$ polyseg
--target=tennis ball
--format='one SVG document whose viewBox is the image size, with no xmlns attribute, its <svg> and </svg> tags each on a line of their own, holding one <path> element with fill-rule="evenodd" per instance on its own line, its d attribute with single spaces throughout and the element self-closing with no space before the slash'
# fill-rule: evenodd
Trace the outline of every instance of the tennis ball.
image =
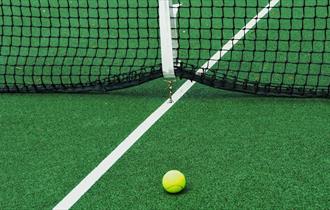
<svg viewBox="0 0 330 210">
<path fill-rule="evenodd" d="M 181 191 L 185 188 L 186 184 L 186 180 L 184 174 L 177 170 L 172 170 L 170 171 L 169 171 L 163 176 L 162 183 L 165 190 L 170 193 L 177 193 Z"/>
</svg>

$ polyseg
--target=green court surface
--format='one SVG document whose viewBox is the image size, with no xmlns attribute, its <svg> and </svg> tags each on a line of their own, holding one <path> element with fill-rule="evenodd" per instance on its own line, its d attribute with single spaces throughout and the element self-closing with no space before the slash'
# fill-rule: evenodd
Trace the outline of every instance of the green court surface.
<svg viewBox="0 0 330 210">
<path fill-rule="evenodd" d="M 167 115 L 145 135 L 135 147 L 106 175 L 100 181 L 77 205 L 75 209 L 87 209 L 95 207 L 101 208 L 105 206 L 116 209 L 242 209 L 307 209 L 326 209 L 329 205 L 327 189 L 330 185 L 329 174 L 329 142 L 330 136 L 329 127 L 330 121 L 327 117 L 330 113 L 329 103 L 325 101 L 306 101 L 287 99 L 262 98 L 224 93 L 199 86 L 193 90 Z M 161 189 L 161 178 L 166 171 L 175 168 L 180 169 L 186 174 L 188 181 L 188 189 L 180 195 L 169 195 Z"/>
<path fill-rule="evenodd" d="M 73 207 L 73 209 L 327 209 L 330 205 L 330 117 L 330 102 L 326 99 L 309 99 L 262 97 L 218 90 L 197 84 L 136 143 Z M 0 209 L 51 209 L 64 197 L 145 119 L 165 101 L 167 92 L 163 78 L 136 87 L 103 94 L 0 94 Z M 317 78 L 311 76 L 308 81 L 288 73 L 283 79 L 282 69 L 308 71 L 303 65 L 280 64 L 288 56 L 291 62 L 307 63 L 312 60 L 316 63 L 323 61 L 319 54 L 326 51 L 327 43 L 321 46 L 321 41 L 315 41 L 312 46 L 314 54 L 310 57 L 301 57 L 293 51 L 309 48 L 303 44 L 291 46 L 292 53 L 274 52 L 274 43 L 262 41 L 254 43 L 255 37 L 262 37 L 266 27 L 275 31 L 279 23 L 264 20 L 216 65 L 214 69 L 226 69 L 235 75 L 267 81 L 268 76 L 260 77 L 260 71 L 271 73 L 273 81 L 292 81 L 316 85 Z M 255 4 L 243 0 L 234 11 L 226 11 L 227 17 L 234 13 L 242 15 L 225 22 L 218 22 L 224 30 L 217 36 L 219 29 L 213 28 L 213 42 L 192 43 L 188 51 L 180 50 L 180 60 L 199 68 L 257 13 Z M 59 56 L 59 64 L 70 63 L 72 72 L 79 72 L 89 71 L 91 66 L 93 71 L 108 71 L 107 60 L 97 70 L 97 64 L 106 53 L 99 42 L 93 48 L 69 49 L 68 54 L 73 60 Z M 177 195 L 168 194 L 162 189 L 161 182 L 163 174 L 172 169 L 181 170 L 187 177 L 187 190 Z M 200 36 L 201 40 L 209 36 L 207 29 L 198 34 L 190 34 L 184 23 L 179 21 L 181 46 L 187 47 L 185 36 Z M 286 11 L 292 1 L 284 2 L 282 12 L 275 8 L 269 15 L 275 18 L 278 14 L 297 15 Z M 11 58 L 13 62 L 26 63 L 35 52 L 42 56 L 46 49 L 36 52 L 32 50 L 20 61 Z M 324 39 L 324 35 L 306 30 L 306 37 L 312 36 L 316 40 Z M 128 70 L 132 61 L 127 58 L 116 71 Z M 257 47 L 260 51 L 264 48 L 269 50 L 261 56 L 245 50 Z M 39 80 L 38 71 L 48 72 L 54 68 L 34 68 L 35 82 Z M 329 70 L 329 66 L 315 65 L 311 70 L 316 72 Z M 159 65 L 157 55 L 159 49 L 154 49 L 155 56 L 148 65 Z M 198 11 L 189 11 L 183 2 L 182 15 L 191 12 L 199 17 Z M 282 38 L 288 36 L 284 28 L 293 22 L 284 20 Z M 258 0 L 258 8 L 262 9 L 268 1 Z M 277 72 L 267 72 L 271 69 L 270 63 L 275 62 Z M 67 80 L 54 75 L 48 79 L 55 81 Z M 283 50 L 289 42 L 282 41 L 278 47 Z M 251 10 L 242 10 L 240 6 L 250 4 Z M 88 73 L 76 80 L 89 80 Z M 249 74 L 243 70 L 252 68 L 257 70 Z M 205 52 L 196 50 L 202 47 L 211 48 Z M 174 84 L 176 89 L 185 81 L 179 81 Z M 56 60 L 37 60 L 42 64 Z M 123 58 L 125 53 L 119 53 L 117 58 Z M 80 61 L 79 53 L 87 58 Z M 325 20 L 320 18 L 318 24 L 324 24 Z M 98 55 L 93 61 L 89 56 Z M 130 46 L 140 45 L 133 41 Z M 31 66 L 27 65 L 24 71 L 28 71 Z M 317 1 L 309 1 L 312 6 Z M 63 39 L 64 44 L 71 40 Z M 206 8 L 205 15 L 211 11 Z M 139 51 L 132 54 L 144 54 Z M 198 22 L 191 22 L 195 27 Z M 308 13 L 321 11 L 304 11 Z M 314 49 L 320 47 L 320 52 Z M 9 74 L 12 69 L 6 69 Z"/>
<path fill-rule="evenodd" d="M 129 151 L 73 208 L 78 209 L 211 209 L 218 208 L 235 209 L 239 208 L 324 209 L 329 206 L 329 142 L 330 109 L 328 100 L 310 100 L 275 98 L 266 98 L 237 94 L 215 90 L 198 85 L 194 88 L 146 134 Z M 162 90 L 162 81 L 157 81 L 133 89 L 129 89 L 104 95 L 1 95 L 0 113 L 1 137 L 1 196 L 0 205 L 2 209 L 48 209 L 53 207 L 70 191 L 137 126 L 165 100 L 158 95 Z M 187 191 L 179 195 L 169 195 L 163 191 L 161 184 L 162 174 L 173 168 L 181 170 L 186 174 L 188 182 Z"/>
</svg>

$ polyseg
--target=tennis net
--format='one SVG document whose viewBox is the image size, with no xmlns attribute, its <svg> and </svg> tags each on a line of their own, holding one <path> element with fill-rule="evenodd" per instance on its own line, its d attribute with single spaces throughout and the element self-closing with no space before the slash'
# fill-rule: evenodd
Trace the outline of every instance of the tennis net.
<svg viewBox="0 0 330 210">
<path fill-rule="evenodd" d="M 100 1 L 90 0 L 27 1 L 1 0 L 0 5 L 0 92 L 73 92 L 108 91 L 137 85 L 163 76 L 162 67 L 158 0 L 104 0 Z M 176 77 L 193 80 L 212 87 L 229 90 L 265 95 L 315 97 L 330 97 L 330 2 L 326 0 L 296 0 L 276 1 L 275 8 L 265 7 L 274 1 L 264 0 L 251 1 L 247 0 L 179 0 L 173 2 L 172 10 L 177 10 L 172 17 L 172 29 L 177 35 L 171 38 L 176 42 L 173 46 Z M 268 13 L 252 28 L 243 28 L 265 8 Z M 218 59 L 211 60 L 230 41 L 235 42 L 234 46 Z M 234 37 L 242 28 L 249 31 L 237 41 Z"/>
</svg>

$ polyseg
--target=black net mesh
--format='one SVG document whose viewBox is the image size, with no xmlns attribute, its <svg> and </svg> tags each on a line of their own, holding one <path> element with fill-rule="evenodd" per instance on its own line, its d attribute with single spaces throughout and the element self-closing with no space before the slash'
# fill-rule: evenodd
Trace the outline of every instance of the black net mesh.
<svg viewBox="0 0 330 210">
<path fill-rule="evenodd" d="M 22 1 L 10 0 L 0 0 L 0 91 L 67 91 L 71 92 L 78 91 L 89 91 L 110 90 L 135 85 L 154 78 L 161 77 L 158 16 L 158 6 L 157 1 L 142 0 L 134 1 L 111 0 L 107 1 L 83 0 L 61 0 L 57 1 L 49 0 Z"/>
<path fill-rule="evenodd" d="M 214 87 L 268 95 L 325 96 L 329 96 L 330 80 L 330 2 L 326 0 L 297 0 L 275 1 L 262 0 L 256 1 L 243 0 L 237 1 L 226 0 L 222 1 L 185 1 L 181 7 L 178 20 L 179 24 L 179 57 L 182 62 L 182 69 L 177 73 L 183 77 L 189 78 Z M 204 73 L 200 75 L 195 74 L 196 70 L 209 61 L 228 41 L 233 42 L 238 41 L 236 45 L 230 50 L 211 68 L 207 65 L 202 69 Z M 241 40 L 232 39 L 245 25 L 266 7 L 270 2 L 275 5 L 271 11 L 271 7 L 266 8 L 267 15 L 261 18 L 257 25 L 252 28 L 247 27 L 246 30 L 250 30 Z"/>
<path fill-rule="evenodd" d="M 154 79 L 162 77 L 158 18 L 158 0 L 106 0 L 102 1 L 88 0 L 61 0 L 55 1 L 47 0 L 25 1 L 4 0 L 0 2 L 0 92 L 60 92 L 105 91 L 133 86 Z M 187 78 L 217 88 L 266 95 L 320 97 L 330 97 L 330 2 L 326 0 L 288 0 L 284 1 L 268 0 L 177 0 L 173 4 L 180 4 L 176 20 L 176 25 L 178 47 L 174 49 L 178 55 L 176 62 L 181 63 L 176 68 L 176 75 L 181 78 Z M 270 3 L 274 4 L 273 10 L 266 8 L 267 14 L 261 18 L 257 25 L 245 29 L 250 31 L 239 40 L 231 39 Z M 214 57 L 229 42 L 236 44 L 219 59 Z"/>
</svg>

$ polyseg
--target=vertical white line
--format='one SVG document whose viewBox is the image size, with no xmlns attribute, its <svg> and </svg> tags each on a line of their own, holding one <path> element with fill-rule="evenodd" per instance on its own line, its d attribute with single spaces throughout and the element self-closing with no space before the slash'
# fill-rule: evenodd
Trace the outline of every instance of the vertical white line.
<svg viewBox="0 0 330 210">
<path fill-rule="evenodd" d="M 176 60 L 178 59 L 178 47 L 179 49 L 178 36 L 177 19 L 178 14 L 179 10 L 179 6 L 180 8 L 181 4 L 175 4 L 173 5 L 172 6 L 171 13 L 172 35 L 172 40 L 173 54 L 173 58 L 175 62 L 175 66 L 179 66 L 180 65 L 180 61 Z"/>
<path fill-rule="evenodd" d="M 165 79 L 175 79 L 174 65 L 173 56 L 172 35 L 171 20 L 170 1 L 168 0 L 159 0 L 159 19 L 160 33 L 161 49 L 162 67 L 163 75 Z"/>
</svg>

